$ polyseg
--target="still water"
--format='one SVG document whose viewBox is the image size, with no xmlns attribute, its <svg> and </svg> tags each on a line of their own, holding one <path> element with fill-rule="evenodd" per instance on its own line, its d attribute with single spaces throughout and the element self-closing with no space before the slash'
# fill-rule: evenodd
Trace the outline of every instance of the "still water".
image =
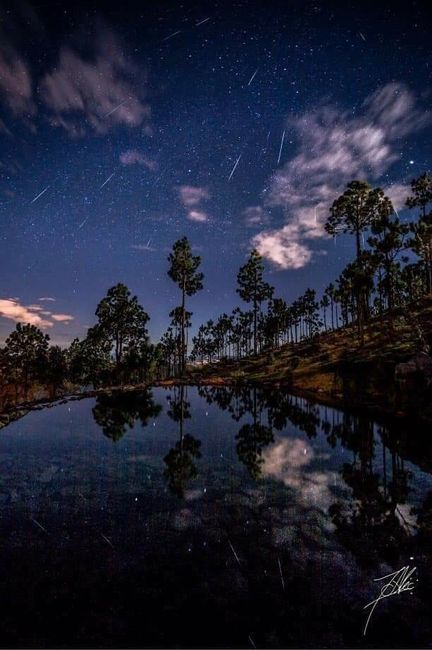
<svg viewBox="0 0 432 650">
<path fill-rule="evenodd" d="M 249 389 L 179 387 L 80 400 L 31 413 L 0 431 L 0 646 L 5 647 L 341 647 L 431 647 L 432 445 L 429 435 L 415 427 L 387 426 L 283 393 Z M 375 580 L 407 566 L 415 570 L 402 590 L 377 603 L 364 636 L 369 602 L 377 598 L 385 581 Z"/>
</svg>

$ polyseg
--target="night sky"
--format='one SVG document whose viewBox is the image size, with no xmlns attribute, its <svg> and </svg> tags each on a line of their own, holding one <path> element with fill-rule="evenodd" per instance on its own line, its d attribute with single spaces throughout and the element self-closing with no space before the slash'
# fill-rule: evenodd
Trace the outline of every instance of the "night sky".
<svg viewBox="0 0 432 650">
<path fill-rule="evenodd" d="M 178 291 L 167 276 L 167 255 L 173 242 L 185 234 L 203 261 L 205 288 L 189 302 L 195 327 L 238 304 L 234 277 L 254 244 L 266 259 L 267 277 L 280 296 L 292 301 L 310 285 L 321 292 L 353 255 L 354 245 L 349 237 L 329 239 L 322 230 L 329 206 L 350 179 L 362 178 L 387 190 L 402 218 L 410 216 L 402 209 L 410 180 L 431 167 L 431 24 L 426 3 L 363 2 L 188 2 L 92 3 L 38 2 L 31 4 L 16 1 L 0 9 L 0 216 L 1 222 L 0 341 L 22 320 L 44 327 L 55 343 L 66 344 L 93 324 L 95 307 L 109 287 L 121 280 L 133 291 L 151 317 L 150 332 L 156 340 L 169 324 L 168 312 L 179 302 Z"/>
</svg>

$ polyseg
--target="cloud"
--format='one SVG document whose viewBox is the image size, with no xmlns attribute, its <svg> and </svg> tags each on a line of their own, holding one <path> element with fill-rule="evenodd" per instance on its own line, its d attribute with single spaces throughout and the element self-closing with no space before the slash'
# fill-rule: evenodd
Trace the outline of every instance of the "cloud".
<svg viewBox="0 0 432 650">
<path fill-rule="evenodd" d="M 55 298 L 51 297 L 40 297 L 38 300 L 41 302 L 55 302 L 56 300 Z"/>
<path fill-rule="evenodd" d="M 245 209 L 242 214 L 243 219 L 246 226 L 251 227 L 263 226 L 269 223 L 270 219 L 269 214 L 260 206 L 250 206 Z"/>
<path fill-rule="evenodd" d="M 202 202 L 211 198 L 211 195 L 207 189 L 203 187 L 188 185 L 184 185 L 177 188 L 180 199 L 187 211 L 187 218 L 192 221 L 199 223 L 203 223 L 209 220 L 209 215 L 204 211 L 198 208 Z"/>
<path fill-rule="evenodd" d="M 29 66 L 26 61 L 22 58 L 14 47 L 3 42 L 0 51 L 0 94 L 4 103 L 13 117 L 31 117 L 37 112 L 36 105 L 33 98 L 33 89 L 31 75 Z M 8 131 L 6 125 L 3 124 L 3 130 Z"/>
<path fill-rule="evenodd" d="M 303 267 L 311 260 L 312 254 L 310 250 L 307 246 L 300 243 L 298 229 L 294 226 L 289 224 L 278 230 L 265 231 L 255 236 L 252 241 L 254 245 L 263 257 L 271 260 L 275 266 L 281 269 L 298 269 Z"/>
<path fill-rule="evenodd" d="M 185 207 L 189 207 L 198 205 L 203 201 L 212 197 L 206 188 L 188 185 L 184 185 L 179 187 L 178 189 L 181 201 Z"/>
<path fill-rule="evenodd" d="M 74 319 L 73 315 L 63 314 L 53 314 L 49 311 L 44 310 L 43 306 L 36 304 L 25 305 L 21 304 L 20 299 L 16 297 L 12 298 L 0 299 L 0 317 L 12 320 L 18 323 L 32 324 L 42 329 L 48 329 L 53 327 L 56 322 L 63 323 L 68 323 Z"/>
<path fill-rule="evenodd" d="M 0 316 L 4 318 L 12 320 L 18 323 L 22 323 L 31 324 L 43 329 L 51 328 L 53 326 L 52 322 L 41 317 L 37 312 L 34 305 L 27 306 L 21 305 L 18 299 L 0 299 Z"/>
<path fill-rule="evenodd" d="M 121 153 L 119 158 L 121 163 L 126 166 L 135 165 L 142 165 L 146 167 L 151 171 L 155 171 L 158 167 L 157 162 L 145 156 L 137 150 L 128 150 Z"/>
<path fill-rule="evenodd" d="M 411 194 L 411 187 L 409 184 L 399 183 L 395 183 L 383 188 L 385 193 L 391 200 L 395 210 L 404 209 L 407 197 Z"/>
<path fill-rule="evenodd" d="M 334 499 L 331 488 L 335 480 L 333 472 L 325 472 L 318 469 L 312 469 L 314 461 L 320 460 L 310 443 L 300 438 L 279 438 L 274 444 L 266 449 L 263 454 L 264 463 L 263 468 L 263 475 L 281 481 L 295 492 L 297 503 L 308 506 L 312 504 L 315 508 L 319 508 L 326 512 Z"/>
<path fill-rule="evenodd" d="M 355 178 L 377 180 L 399 157 L 396 148 L 397 141 L 430 124 L 430 114 L 417 107 L 414 95 L 401 83 L 389 83 L 364 100 L 359 116 L 328 106 L 324 106 L 288 121 L 288 127 L 293 129 L 298 143 L 296 155 L 280 170 L 275 173 L 271 179 L 265 205 L 281 208 L 287 223 L 280 229 L 261 232 L 252 239 L 253 245 L 279 269 L 299 269 L 311 261 L 313 254 L 308 241 L 326 238 L 324 226 L 331 203 L 344 188 L 347 182 Z M 394 199 L 399 200 L 402 191 L 401 184 L 394 184 L 393 191 Z"/>
<path fill-rule="evenodd" d="M 141 79 L 138 84 L 132 81 L 139 72 L 133 63 L 126 58 L 123 48 L 114 32 L 106 27 L 99 27 L 95 33 L 93 55 L 87 59 L 70 46 L 63 46 L 60 50 L 58 62 L 53 70 L 44 76 L 39 86 L 40 99 L 51 112 L 50 121 L 53 125 L 64 128 L 72 138 L 84 135 L 89 125 L 95 133 L 104 134 L 117 125 L 139 127 L 150 114 L 150 107 L 143 100 L 135 87 L 142 89 L 145 85 Z"/>
<path fill-rule="evenodd" d="M 208 221 L 209 217 L 208 214 L 202 211 L 196 210 L 190 210 L 187 215 L 187 217 L 189 220 L 201 223 Z"/>
<path fill-rule="evenodd" d="M 52 314 L 51 316 L 53 320 L 57 322 L 68 323 L 73 320 L 74 320 L 74 317 L 70 315 L 64 314 Z"/>
</svg>

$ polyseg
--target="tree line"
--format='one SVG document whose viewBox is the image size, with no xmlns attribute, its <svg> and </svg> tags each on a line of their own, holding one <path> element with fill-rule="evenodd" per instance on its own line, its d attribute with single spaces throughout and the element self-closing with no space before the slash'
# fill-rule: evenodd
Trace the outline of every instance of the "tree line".
<svg viewBox="0 0 432 650">
<path fill-rule="evenodd" d="M 95 314 L 97 321 L 82 340 L 76 339 L 66 349 L 50 344 L 49 336 L 33 325 L 18 323 L 0 350 L 0 389 L 3 394 L 13 394 L 15 401 L 26 398 L 30 389 L 38 384 L 49 388 L 52 397 L 67 384 L 91 386 L 146 382 L 158 378 L 184 375 L 190 346 L 192 362 L 211 362 L 225 357 L 237 359 L 289 343 L 293 344 L 312 339 L 323 331 L 354 325 L 359 343 L 363 343 L 365 326 L 370 319 L 385 313 L 391 318 L 397 308 L 404 307 L 432 292 L 432 175 L 426 172 L 411 182 L 411 191 L 405 206 L 416 213 L 412 223 L 402 223 L 392 203 L 381 188 L 373 188 L 365 181 L 353 180 L 331 206 L 325 228 L 329 235 L 351 234 L 355 241 L 355 256 L 334 282 L 328 285 L 320 298 L 311 287 L 290 304 L 275 295 L 274 288 L 265 280 L 263 259 L 257 250 L 253 250 L 237 274 L 237 294 L 250 308 L 236 307 L 231 314 L 224 314 L 201 325 L 189 346 L 189 336 L 192 314 L 187 308 L 188 299 L 202 289 L 204 277 L 200 270 L 201 258 L 193 254 L 189 241 L 184 237 L 176 241 L 168 258 L 168 275 L 179 289 L 179 305 L 170 312 L 170 325 L 157 344 L 150 343 L 147 326 L 150 317 L 124 284 L 120 283 L 110 288 L 98 305 Z"/>
<path fill-rule="evenodd" d="M 18 323 L 0 350 L 0 390 L 4 402 L 13 401 L 18 402 L 34 397 L 38 388 L 48 388 L 52 398 L 60 389 L 68 385 L 90 386 L 95 387 L 146 382 L 157 377 L 163 377 L 174 371 L 167 363 L 166 347 L 163 341 L 155 345 L 150 342 L 147 326 L 150 317 L 124 284 L 119 283 L 109 289 L 106 295 L 99 303 L 95 312 L 97 323 L 88 329 L 86 336 L 81 340 L 77 338 L 65 349 L 57 345 L 50 345 L 50 337 L 33 324 Z M 186 367 L 187 347 L 187 334 L 191 315 L 186 308 L 186 299 L 202 288 L 203 275 L 197 270 L 202 260 L 193 254 L 188 240 L 184 237 L 175 243 L 168 259 L 169 264 L 168 275 L 180 289 L 180 305 L 171 312 L 172 324 L 169 331 L 175 337 L 175 373 L 183 373 Z"/>
<path fill-rule="evenodd" d="M 263 260 L 256 250 L 252 251 L 247 262 L 240 270 L 237 277 L 237 291 L 241 298 L 252 307 L 248 311 L 236 307 L 229 315 L 225 313 L 201 326 L 193 340 L 192 358 L 198 362 L 212 361 L 228 357 L 237 359 L 288 343 L 294 344 L 312 339 L 321 332 L 351 325 L 355 327 L 359 344 L 363 344 L 365 325 L 373 318 L 387 314 L 391 325 L 397 308 L 404 308 L 432 292 L 432 176 L 427 172 L 411 182 L 411 194 L 406 200 L 406 207 L 416 212 L 415 219 L 409 223 L 402 223 L 391 201 L 381 188 L 372 188 L 367 182 L 356 180 L 350 182 L 343 193 L 332 204 L 325 226 L 326 233 L 336 238 L 341 233 L 353 235 L 355 243 L 355 255 L 336 280 L 328 285 L 319 299 L 314 288 L 309 288 L 289 305 L 282 297 L 275 297 L 273 288 L 263 278 L 264 269 Z"/>
</svg>

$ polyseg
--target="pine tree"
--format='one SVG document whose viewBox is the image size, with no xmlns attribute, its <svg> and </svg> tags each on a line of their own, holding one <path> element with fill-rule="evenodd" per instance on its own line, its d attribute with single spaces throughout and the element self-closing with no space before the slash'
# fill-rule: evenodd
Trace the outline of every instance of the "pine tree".
<svg viewBox="0 0 432 650">
<path fill-rule="evenodd" d="M 180 364 L 180 371 L 183 375 L 186 365 L 186 353 L 187 349 L 185 332 L 186 328 L 187 314 L 185 307 L 186 296 L 191 296 L 203 288 L 203 274 L 197 271 L 202 259 L 198 256 L 193 256 L 189 242 L 187 238 L 183 238 L 174 243 L 172 251 L 168 258 L 170 265 L 168 272 L 169 277 L 178 285 L 181 291 L 180 324 L 180 343 L 181 347 Z"/>
<path fill-rule="evenodd" d="M 263 280 L 264 265 L 261 256 L 256 249 L 253 249 L 246 264 L 240 268 L 237 278 L 238 285 L 237 292 L 244 301 L 248 303 L 252 303 L 253 309 L 253 346 L 254 354 L 257 355 L 257 327 L 258 315 L 261 310 L 261 303 L 265 300 L 271 299 L 274 290 L 268 283 Z"/>
<path fill-rule="evenodd" d="M 383 270 L 383 275 L 382 279 L 379 283 L 378 289 L 382 288 L 387 300 L 387 308 L 391 311 L 394 306 L 394 288 L 396 276 L 399 272 L 399 266 L 396 260 L 397 256 L 404 247 L 404 238 L 408 231 L 407 225 L 401 223 L 399 219 L 395 216 L 393 207 L 391 201 L 383 195 L 378 210 L 378 216 L 371 226 L 372 235 L 368 240 L 376 259 L 379 268 Z"/>
<path fill-rule="evenodd" d="M 148 334 L 146 326 L 149 316 L 140 305 L 136 296 L 131 297 L 131 293 L 125 285 L 119 283 L 108 290 L 106 297 L 101 300 L 97 307 L 96 312 L 98 323 L 92 330 L 93 338 L 106 342 L 114 351 L 117 379 L 118 379 L 124 357 L 128 350 L 148 341 Z"/>
<path fill-rule="evenodd" d="M 425 173 L 411 182 L 412 196 L 408 197 L 406 204 L 410 209 L 416 208 L 420 208 L 420 217 L 417 223 L 411 224 L 410 229 L 413 235 L 408 244 L 411 249 L 422 259 L 425 268 L 426 288 L 427 293 L 432 293 L 432 211 L 428 212 L 429 204 L 432 204 L 432 175 L 429 173 Z"/>
<path fill-rule="evenodd" d="M 24 324 L 18 323 L 15 330 L 9 335 L 5 342 L 4 354 L 13 367 L 24 387 L 24 396 L 27 397 L 30 379 L 36 379 L 43 368 L 47 356 L 49 340 L 49 336 L 45 334 L 35 326 L 31 324 Z"/>
<path fill-rule="evenodd" d="M 379 217 L 379 213 L 383 200 L 387 200 L 380 188 L 372 189 L 366 181 L 355 180 L 348 183 L 346 191 L 334 201 L 330 209 L 330 215 L 325 225 L 326 232 L 334 236 L 340 233 L 349 233 L 355 235 L 356 249 L 356 266 L 357 270 L 355 286 L 358 293 L 356 297 L 357 315 L 357 321 L 360 339 L 363 340 L 363 328 L 368 312 L 366 294 L 368 288 L 361 286 L 360 279 L 367 276 L 367 271 L 360 268 L 363 259 L 361 237 L 363 232 L 369 228 Z"/>
</svg>

